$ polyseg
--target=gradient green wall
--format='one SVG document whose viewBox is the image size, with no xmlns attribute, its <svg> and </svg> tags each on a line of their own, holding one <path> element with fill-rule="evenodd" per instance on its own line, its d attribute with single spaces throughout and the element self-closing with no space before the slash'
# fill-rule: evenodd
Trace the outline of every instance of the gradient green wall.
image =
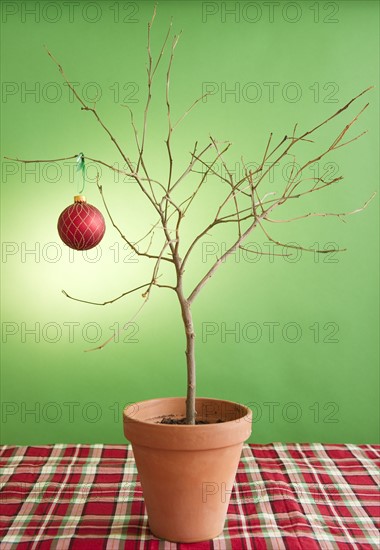
<svg viewBox="0 0 380 550">
<path fill-rule="evenodd" d="M 131 256 L 110 223 L 101 246 L 84 257 L 60 244 L 56 229 L 57 216 L 71 202 L 80 182 L 74 178 L 74 162 L 25 166 L 2 159 L 2 350 L 1 383 L 2 411 L 1 438 L 6 445 L 63 442 L 123 442 L 121 411 L 126 403 L 161 396 L 185 394 L 184 340 L 177 303 L 169 290 L 156 290 L 132 329 L 100 352 L 84 353 L 86 349 L 102 342 L 135 313 L 142 300 L 140 294 L 101 308 L 65 299 L 61 290 L 88 300 L 105 301 L 149 279 L 152 266 Z M 366 211 L 346 219 L 314 218 L 269 227 L 276 239 L 314 248 L 336 246 L 349 249 L 340 255 L 303 254 L 289 258 L 239 255 L 231 258 L 204 289 L 194 307 L 197 337 L 198 394 L 251 404 L 255 418 L 252 441 L 378 442 L 379 438 L 378 303 L 378 209 L 376 198 Z M 238 172 L 241 154 L 247 162 L 259 162 L 270 130 L 278 141 L 298 123 L 301 131 L 313 126 L 369 85 L 378 85 L 378 1 L 292 2 L 234 2 L 160 1 L 153 32 L 153 50 L 156 56 L 172 15 L 174 32 L 183 30 L 173 67 L 171 91 L 173 116 L 177 119 L 205 89 L 213 91 L 180 126 L 173 139 L 176 175 L 184 168 L 195 140 L 206 145 L 209 135 L 234 142 L 227 159 Z M 46 44 L 62 64 L 69 77 L 87 99 L 97 97 L 97 108 L 131 156 L 135 155 L 128 111 L 123 106 L 128 103 L 140 124 L 145 102 L 146 27 L 154 2 L 8 2 L 2 2 L 2 156 L 30 159 L 55 159 L 83 151 L 88 156 L 123 166 L 111 142 L 90 114 L 80 110 L 42 46 Z M 368 135 L 320 162 L 314 169 L 345 175 L 343 183 L 311 196 L 274 217 L 284 217 L 310 212 L 344 212 L 361 207 L 378 186 L 378 87 L 367 94 L 370 105 L 351 132 L 352 137 L 368 128 Z M 116 179 L 113 173 L 102 168 L 101 181 L 114 216 L 131 241 L 140 238 L 155 220 L 132 182 Z M 157 178 L 165 179 L 167 172 L 164 84 L 164 65 L 157 74 L 146 159 Z M 209 177 L 204 191 L 193 205 L 185 224 L 185 243 L 194 229 L 207 225 L 226 190 L 222 183 Z M 188 273 L 188 290 L 209 267 L 214 257 L 232 237 L 227 230 L 215 231 L 196 250 Z M 301 147 L 301 160 L 314 157 L 367 101 L 363 99 L 319 135 L 316 143 Z M 87 200 L 104 211 L 94 180 L 95 165 L 88 166 Z M 284 167 L 280 165 L 265 190 L 274 192 L 281 187 Z M 249 241 L 268 251 L 266 236 L 252 234 Z"/>
</svg>

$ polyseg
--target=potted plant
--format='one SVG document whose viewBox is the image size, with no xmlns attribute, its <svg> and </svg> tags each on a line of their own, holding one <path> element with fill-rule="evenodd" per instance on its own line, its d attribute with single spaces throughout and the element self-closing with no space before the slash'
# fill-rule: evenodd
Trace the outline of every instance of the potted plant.
<svg viewBox="0 0 380 550">
<path fill-rule="evenodd" d="M 314 216 L 335 216 L 339 218 L 362 211 L 373 197 L 352 212 L 308 212 L 289 219 L 280 220 L 271 218 L 283 205 L 328 187 L 342 180 L 342 175 L 329 179 L 323 176 L 305 177 L 305 168 L 361 137 L 365 132 L 350 138 L 348 132 L 369 104 L 361 108 L 322 150 L 314 151 L 311 137 L 321 128 L 344 113 L 371 88 L 366 89 L 324 120 L 307 130 L 299 130 L 296 126 L 276 144 L 272 144 L 272 132 L 264 146 L 261 160 L 255 169 L 244 164 L 244 177 L 238 178 L 229 170 L 225 156 L 232 144 L 211 138 L 201 147 L 195 143 L 187 165 L 178 172 L 173 166 L 172 139 L 176 128 L 204 97 L 199 97 L 179 119 L 173 120 L 171 108 L 170 83 L 173 59 L 179 36 L 171 37 L 171 24 L 159 53 L 154 57 L 151 48 L 151 30 L 156 14 L 156 9 L 148 26 L 147 96 L 141 132 L 137 129 L 132 110 L 130 114 L 137 152 L 135 160 L 121 146 L 96 109 L 81 98 L 56 59 L 48 52 L 84 112 L 90 112 L 112 141 L 127 168 L 123 171 L 102 160 L 85 157 L 90 160 L 129 177 L 144 195 L 157 218 L 156 225 L 144 236 L 150 243 L 144 251 L 117 224 L 108 206 L 102 186 L 97 178 L 97 186 L 110 221 L 120 236 L 137 255 L 154 262 L 150 279 L 106 303 L 110 303 L 135 292 L 142 292 L 143 301 L 138 313 L 147 302 L 153 290 L 158 288 L 173 292 L 178 302 L 185 334 L 187 380 L 186 397 L 156 399 L 135 403 L 124 410 L 124 433 L 132 445 L 141 481 L 151 529 L 158 537 L 177 542 L 193 542 L 214 538 L 222 531 L 232 488 L 244 441 L 250 436 L 252 415 L 249 409 L 241 404 L 216 399 L 196 397 L 196 379 L 195 332 L 192 311 L 193 304 L 210 279 L 229 256 L 245 246 L 247 238 L 257 229 L 261 229 L 268 240 L 289 250 L 298 249 L 321 253 L 341 251 L 333 248 L 318 250 L 282 243 L 273 237 L 266 227 L 271 222 L 286 222 Z M 168 173 L 166 181 L 159 181 L 146 161 L 146 141 L 154 78 L 169 49 L 165 91 L 167 119 L 166 142 Z M 231 228 L 232 243 L 190 290 L 186 283 L 186 271 L 195 248 L 209 232 L 222 225 Z M 223 188 L 218 208 L 202 231 L 195 235 L 187 247 L 183 246 L 182 236 L 183 222 L 202 188 L 210 177 L 218 178 Z M 281 188 L 270 192 L 261 191 L 275 166 L 285 158 L 292 159 L 292 166 Z M 81 248 L 94 246 L 102 238 L 104 231 L 102 216 L 92 210 L 98 224 L 96 237 L 74 245 Z M 307 160 L 297 163 L 295 153 L 301 143 L 313 149 Z M 159 269 L 165 263 L 173 270 L 175 283 L 170 284 L 162 280 Z M 76 200 L 75 208 L 89 215 L 84 196 L 80 195 Z M 197 180 L 191 191 L 183 190 L 182 183 L 190 177 Z M 77 158 L 79 169 L 85 168 L 83 153 L 68 158 Z M 59 232 L 65 231 L 69 222 L 65 221 Z M 80 223 L 74 230 L 85 233 Z M 43 160 L 32 161 L 13 159 L 22 162 L 48 162 Z M 218 163 L 222 165 L 223 171 L 215 170 Z M 95 349 L 102 349 L 111 339 Z M 51 161 L 64 161 L 66 157 Z M 69 299 L 77 300 L 64 292 Z M 157 243 L 157 233 L 162 241 Z"/>
</svg>

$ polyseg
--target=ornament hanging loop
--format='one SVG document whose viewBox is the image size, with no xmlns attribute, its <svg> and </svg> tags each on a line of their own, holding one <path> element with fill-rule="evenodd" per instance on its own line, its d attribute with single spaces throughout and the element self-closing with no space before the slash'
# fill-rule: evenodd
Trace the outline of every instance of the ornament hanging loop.
<svg viewBox="0 0 380 550">
<path fill-rule="evenodd" d="M 82 187 L 80 191 L 79 190 L 79 194 L 82 194 L 84 190 L 85 186 L 85 160 L 83 152 L 79 153 L 76 159 L 77 166 L 76 171 L 81 171 L 82 173 Z"/>
</svg>

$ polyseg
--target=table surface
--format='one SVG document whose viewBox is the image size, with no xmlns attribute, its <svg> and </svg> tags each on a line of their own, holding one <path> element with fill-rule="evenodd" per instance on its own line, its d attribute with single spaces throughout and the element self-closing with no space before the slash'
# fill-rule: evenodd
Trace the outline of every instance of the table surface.
<svg viewBox="0 0 380 550">
<path fill-rule="evenodd" d="M 141 489 L 131 447 L 124 445 L 71 445 L 61 444 L 29 447 L 11 446 L 0 447 L 1 484 L 0 549 L 104 550 L 131 549 L 204 549 L 212 550 L 285 549 L 306 550 L 365 549 L 380 548 L 379 527 L 380 503 L 379 491 L 380 471 L 380 446 L 369 445 L 295 444 L 274 443 L 265 445 L 245 445 L 243 451 L 228 511 L 226 526 L 222 535 L 210 542 L 178 545 L 157 539 L 150 533 Z"/>
</svg>

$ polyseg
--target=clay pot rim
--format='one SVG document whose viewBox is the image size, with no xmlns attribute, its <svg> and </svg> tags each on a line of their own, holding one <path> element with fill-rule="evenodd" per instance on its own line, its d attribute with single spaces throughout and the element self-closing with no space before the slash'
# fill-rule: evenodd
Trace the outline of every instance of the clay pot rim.
<svg viewBox="0 0 380 550">
<path fill-rule="evenodd" d="M 150 403 L 168 401 L 173 399 L 186 400 L 186 397 L 181 397 L 170 397 L 154 398 L 135 402 L 127 405 L 123 411 L 123 423 L 130 423 L 160 427 L 160 429 L 194 429 L 210 429 L 208 430 L 215 429 L 216 425 L 221 428 L 241 421 L 252 416 L 252 412 L 246 405 L 225 399 L 203 397 L 197 397 L 195 401 L 207 401 L 223 403 L 230 405 L 238 405 L 242 410 L 242 414 L 238 418 L 218 423 L 217 422 L 206 424 L 196 424 L 192 425 L 186 424 L 165 424 L 153 421 L 166 415 L 161 415 L 146 420 L 140 419 L 128 415 L 127 410 L 132 407 L 141 403 L 147 404 Z M 171 416 L 173 413 L 168 412 L 166 416 Z"/>
</svg>

